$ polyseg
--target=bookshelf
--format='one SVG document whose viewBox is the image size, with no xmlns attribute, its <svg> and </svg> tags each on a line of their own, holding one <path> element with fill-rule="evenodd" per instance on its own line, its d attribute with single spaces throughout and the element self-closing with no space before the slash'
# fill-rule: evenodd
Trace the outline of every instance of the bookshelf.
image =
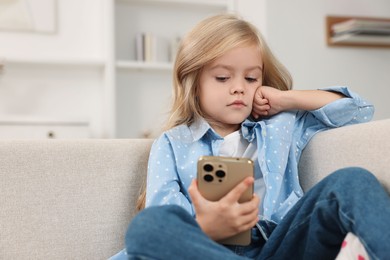
<svg viewBox="0 0 390 260">
<path fill-rule="evenodd" d="M 171 99 L 173 61 L 178 42 L 186 32 L 190 30 L 197 22 L 206 17 L 214 14 L 234 11 L 234 0 L 228 0 L 132 0 L 114 0 L 113 30 L 114 34 L 114 91 L 115 105 L 113 109 L 115 116 L 115 136 L 119 138 L 125 138 L 154 137 L 159 134 L 161 128 L 166 119 Z"/>
<path fill-rule="evenodd" d="M 364 47 L 381 48 L 390 48 L 390 19 L 384 18 L 363 17 L 345 16 L 326 16 L 326 37 L 328 46 Z"/>
</svg>

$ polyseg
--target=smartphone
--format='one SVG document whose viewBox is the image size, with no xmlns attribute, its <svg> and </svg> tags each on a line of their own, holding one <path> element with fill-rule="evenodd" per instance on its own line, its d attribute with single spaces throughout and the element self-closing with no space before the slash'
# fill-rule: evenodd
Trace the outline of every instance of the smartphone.
<svg viewBox="0 0 390 260">
<path fill-rule="evenodd" d="M 254 171 L 253 160 L 246 158 L 213 156 L 201 156 L 198 161 L 197 168 L 197 178 L 199 190 L 203 197 L 211 201 L 218 201 L 223 197 L 238 184 L 243 181 L 246 177 L 251 176 L 253 177 Z M 217 242 L 227 245 L 249 245 L 251 241 L 251 229 Z M 240 203 L 251 200 L 253 196 L 253 185 L 242 194 L 239 200 Z"/>
</svg>

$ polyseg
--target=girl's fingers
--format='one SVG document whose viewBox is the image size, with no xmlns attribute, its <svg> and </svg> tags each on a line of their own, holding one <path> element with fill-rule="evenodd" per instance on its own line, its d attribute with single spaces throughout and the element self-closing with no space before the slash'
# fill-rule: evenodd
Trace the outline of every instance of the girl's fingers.
<svg viewBox="0 0 390 260">
<path fill-rule="evenodd" d="M 259 219 L 258 214 L 258 209 L 254 210 L 248 214 L 239 216 L 236 220 L 237 220 L 236 224 L 239 230 L 238 231 L 238 232 L 242 231 L 247 230 L 255 226 Z"/>
<path fill-rule="evenodd" d="M 263 99 L 256 99 L 256 100 L 255 104 L 260 105 L 265 105 L 269 103 L 267 99 L 261 98 Z"/>
<path fill-rule="evenodd" d="M 252 185 L 253 185 L 254 179 L 253 177 L 247 177 L 241 182 L 232 189 L 226 196 L 222 198 L 222 200 L 226 200 L 227 203 L 237 203 L 242 194 Z"/>
<path fill-rule="evenodd" d="M 240 204 L 241 208 L 241 212 L 243 215 L 250 214 L 254 211 L 258 211 L 258 207 L 259 207 L 260 200 L 258 196 L 254 194 L 252 199 L 250 201 L 246 202 Z"/>
<path fill-rule="evenodd" d="M 198 189 L 197 183 L 196 179 L 193 179 L 188 189 L 189 194 L 191 198 L 193 205 L 194 203 L 195 208 L 204 200 L 203 196 L 200 193 Z"/>
<path fill-rule="evenodd" d="M 253 109 L 255 109 L 257 111 L 266 110 L 268 110 L 272 107 L 268 104 L 261 105 L 255 104 L 253 104 Z"/>
</svg>

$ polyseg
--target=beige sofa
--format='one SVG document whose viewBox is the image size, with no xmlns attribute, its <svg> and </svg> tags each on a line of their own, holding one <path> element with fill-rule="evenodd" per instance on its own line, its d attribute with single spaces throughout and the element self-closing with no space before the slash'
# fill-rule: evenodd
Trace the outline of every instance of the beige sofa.
<svg viewBox="0 0 390 260">
<path fill-rule="evenodd" d="M 144 139 L 112 140 L 0 140 L 0 259 L 106 259 L 124 247 L 123 238 L 128 224 L 135 213 L 135 203 L 139 192 L 139 188 L 145 177 L 148 154 L 152 141 Z M 389 192 L 390 186 L 390 119 L 326 131 L 315 136 L 306 148 L 300 162 L 301 183 L 306 190 L 326 175 L 339 168 L 349 166 L 362 166 L 374 172 Z"/>
</svg>

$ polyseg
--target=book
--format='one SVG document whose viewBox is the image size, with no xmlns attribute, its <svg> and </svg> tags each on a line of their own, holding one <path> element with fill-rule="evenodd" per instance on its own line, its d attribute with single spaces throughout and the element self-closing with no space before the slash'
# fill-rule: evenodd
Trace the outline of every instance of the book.
<svg viewBox="0 0 390 260">
<path fill-rule="evenodd" d="M 336 23 L 331 26 L 331 32 L 330 43 L 342 43 L 374 45 L 390 45 L 390 20 L 376 20 L 360 19 L 354 18 L 342 22 Z"/>
<path fill-rule="evenodd" d="M 169 45 L 167 40 L 160 36 L 150 33 L 138 33 L 135 38 L 135 47 L 136 45 L 135 51 L 136 61 L 145 62 L 169 62 Z"/>
<path fill-rule="evenodd" d="M 159 62 L 168 62 L 169 60 L 169 45 L 167 40 L 163 37 L 158 35 L 154 35 L 152 42 L 152 61 Z"/>
<path fill-rule="evenodd" d="M 145 33 L 144 35 L 145 39 L 144 44 L 144 61 L 147 62 L 152 62 L 152 47 L 153 35 L 149 33 Z"/>
<path fill-rule="evenodd" d="M 389 45 L 390 43 L 390 35 L 384 35 L 386 36 L 380 35 L 370 35 L 364 34 L 350 33 L 346 33 L 344 34 L 336 35 L 331 37 L 331 42 L 334 43 L 346 43 L 367 44 L 372 44 Z"/>
<path fill-rule="evenodd" d="M 347 32 L 348 31 L 355 30 L 370 31 L 385 32 L 389 32 L 390 30 L 390 21 L 373 20 L 357 19 L 350 19 L 343 22 L 341 22 L 333 24 L 331 28 L 333 33 Z"/>
<path fill-rule="evenodd" d="M 365 29 L 367 28 L 353 28 L 355 29 L 351 29 L 343 31 L 334 32 L 333 35 L 335 36 L 345 34 L 359 34 L 363 35 L 384 36 L 390 36 L 390 27 L 389 29 L 379 28 Z"/>
<path fill-rule="evenodd" d="M 136 45 L 135 43 L 136 49 L 136 61 L 143 61 L 145 60 L 144 53 L 144 44 L 145 38 L 143 33 L 137 33 L 136 36 Z"/>
<path fill-rule="evenodd" d="M 181 36 L 180 38 L 179 36 L 172 39 L 171 40 L 171 41 L 169 49 L 169 60 L 172 62 L 174 62 L 176 58 L 176 55 L 180 45 L 181 40 Z"/>
</svg>

